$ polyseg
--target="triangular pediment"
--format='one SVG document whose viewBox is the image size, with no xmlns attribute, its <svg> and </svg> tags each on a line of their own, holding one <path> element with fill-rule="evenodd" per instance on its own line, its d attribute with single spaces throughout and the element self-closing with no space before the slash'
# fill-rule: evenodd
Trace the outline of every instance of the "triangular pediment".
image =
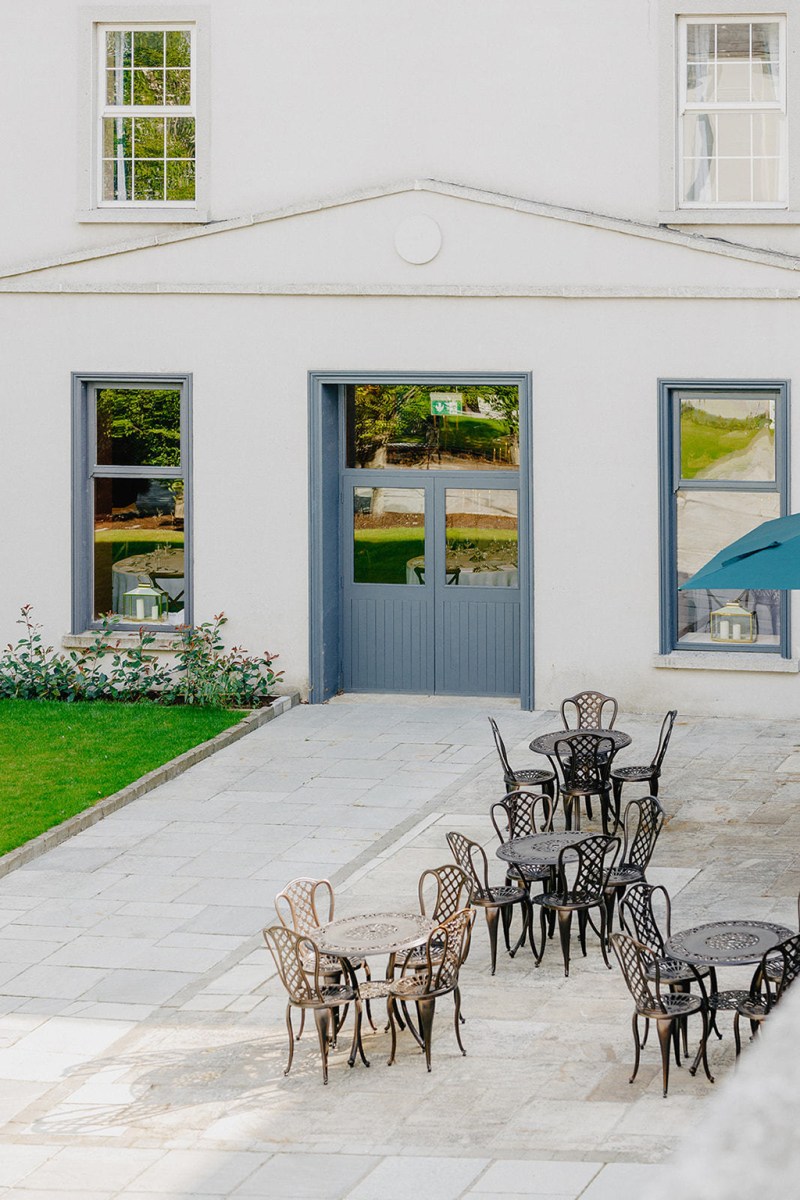
<svg viewBox="0 0 800 1200">
<path fill-rule="evenodd" d="M 211 291 L 319 294 L 613 295 L 798 293 L 800 259 L 790 255 L 728 243 L 659 226 L 544 204 L 458 185 L 428 180 L 400 184 L 201 226 L 147 235 L 0 273 L 0 291 Z"/>
</svg>

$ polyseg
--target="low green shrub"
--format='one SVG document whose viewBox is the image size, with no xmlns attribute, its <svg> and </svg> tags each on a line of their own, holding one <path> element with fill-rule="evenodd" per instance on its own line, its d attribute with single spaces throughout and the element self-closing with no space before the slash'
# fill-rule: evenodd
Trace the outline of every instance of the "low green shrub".
<svg viewBox="0 0 800 1200">
<path fill-rule="evenodd" d="M 31 604 L 23 606 L 18 622 L 25 630 L 16 644 L 9 644 L 0 654 L 0 698 L 69 701 L 115 700 L 129 702 L 146 699 L 169 705 L 182 704 L 244 708 L 260 707 L 271 699 L 272 689 L 284 674 L 272 668 L 277 656 L 265 651 L 263 655 L 251 656 L 241 647 L 225 648 L 220 630 L 228 622 L 224 612 L 197 626 L 179 626 L 175 630 L 180 642 L 173 653 L 174 665 L 168 666 L 148 650 L 156 640 L 154 632 L 139 628 L 135 645 L 122 646 L 116 638 L 114 622 L 106 618 L 88 648 L 62 653 L 44 644 L 40 625 L 33 620 Z"/>
</svg>

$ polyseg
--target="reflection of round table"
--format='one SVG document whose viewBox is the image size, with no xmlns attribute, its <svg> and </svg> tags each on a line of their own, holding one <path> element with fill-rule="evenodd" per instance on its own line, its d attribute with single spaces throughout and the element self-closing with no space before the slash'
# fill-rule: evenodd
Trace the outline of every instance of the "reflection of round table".
<svg viewBox="0 0 800 1200">
<path fill-rule="evenodd" d="M 565 832 L 548 832 L 512 839 L 496 848 L 496 855 L 500 859 L 518 866 L 533 864 L 545 866 L 553 866 L 557 864 L 560 852 L 566 846 L 574 845 L 596 835 L 586 832 L 565 831 Z"/>
<path fill-rule="evenodd" d="M 713 922 L 676 933 L 665 941 L 665 953 L 671 958 L 695 965 L 708 966 L 740 966 L 758 963 L 763 955 L 794 934 L 791 929 L 771 922 L 748 920 L 735 920 Z"/>
<path fill-rule="evenodd" d="M 112 565 L 112 604 L 113 612 L 118 614 L 122 612 L 124 594 L 135 589 L 144 575 L 176 602 L 182 599 L 185 586 L 184 565 L 184 549 L 171 548 L 164 550 L 131 556 L 120 560 Z M 165 619 L 175 620 L 182 613 L 171 613 Z"/>
<path fill-rule="evenodd" d="M 457 582 L 459 586 L 473 586 L 519 588 L 519 574 L 517 566 L 506 563 L 494 563 L 490 561 L 485 564 L 459 565 L 459 573 Z M 416 574 L 416 568 L 425 568 L 425 556 L 419 556 L 406 561 L 406 584 L 414 584 L 422 582 Z M 447 568 L 448 579 L 452 569 Z"/>
</svg>

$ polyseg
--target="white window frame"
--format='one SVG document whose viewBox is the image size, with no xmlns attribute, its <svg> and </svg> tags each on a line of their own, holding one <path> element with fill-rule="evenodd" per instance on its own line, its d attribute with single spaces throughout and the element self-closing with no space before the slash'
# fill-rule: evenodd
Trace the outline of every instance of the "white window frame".
<svg viewBox="0 0 800 1200">
<path fill-rule="evenodd" d="M 678 188 L 676 200 L 679 209 L 702 208 L 784 209 L 788 206 L 785 198 L 788 151 L 787 138 L 786 72 L 787 37 L 785 15 L 776 14 L 760 14 L 692 16 L 680 16 L 678 27 L 678 101 L 676 117 L 677 170 Z M 778 112 L 783 116 L 780 151 L 780 173 L 783 181 L 784 197 L 771 201 L 721 201 L 715 200 L 693 201 L 684 199 L 685 185 L 684 173 L 685 161 L 683 142 L 683 117 L 690 112 L 706 113 L 739 112 L 753 113 L 764 112 Z M 690 25 L 717 24 L 748 24 L 770 21 L 777 22 L 779 29 L 779 98 L 775 101 L 732 101 L 695 102 L 687 100 L 687 32 Z"/>
<path fill-rule="evenodd" d="M 75 217 L 78 222 L 118 224 L 165 223 L 205 223 L 209 220 L 207 165 L 210 153 L 210 82 L 208 34 L 209 12 L 207 5 L 189 6 L 171 4 L 135 7 L 128 5 L 82 8 L 79 13 L 79 67 L 78 205 Z M 102 195 L 102 120 L 112 112 L 125 116 L 192 116 L 195 121 L 195 200 L 153 201 L 103 200 Z M 192 105 L 146 107 L 133 105 L 116 108 L 107 106 L 105 96 L 105 31 L 114 30 L 192 30 L 191 87 Z"/>
<path fill-rule="evenodd" d="M 800 0 L 711 0 L 667 0 L 659 6 L 658 42 L 659 48 L 659 107 L 660 205 L 657 217 L 660 223 L 674 225 L 767 225 L 800 224 L 800 72 L 792 60 L 793 41 L 800 33 Z M 721 22 L 739 20 L 756 21 L 780 19 L 784 27 L 784 58 L 782 69 L 785 91 L 786 189 L 782 204 L 764 203 L 703 205 L 682 204 L 680 186 L 680 103 L 685 63 L 680 52 L 681 25 L 684 18 Z"/>
</svg>

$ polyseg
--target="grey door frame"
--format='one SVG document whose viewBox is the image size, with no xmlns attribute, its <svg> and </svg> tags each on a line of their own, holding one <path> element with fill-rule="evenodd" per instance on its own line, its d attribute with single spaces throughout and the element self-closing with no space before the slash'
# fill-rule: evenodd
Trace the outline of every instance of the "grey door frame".
<svg viewBox="0 0 800 1200">
<path fill-rule="evenodd" d="M 346 386 L 373 383 L 395 384 L 516 385 L 519 390 L 520 439 L 519 500 L 520 656 L 520 707 L 529 711 L 534 707 L 533 555 L 532 468 L 532 375 L 528 372 L 361 371 L 310 371 L 308 378 L 309 455 L 309 702 L 321 703 L 340 691 L 342 682 L 341 615 L 343 577 L 341 556 L 339 483 L 344 460 L 344 402 Z"/>
</svg>

